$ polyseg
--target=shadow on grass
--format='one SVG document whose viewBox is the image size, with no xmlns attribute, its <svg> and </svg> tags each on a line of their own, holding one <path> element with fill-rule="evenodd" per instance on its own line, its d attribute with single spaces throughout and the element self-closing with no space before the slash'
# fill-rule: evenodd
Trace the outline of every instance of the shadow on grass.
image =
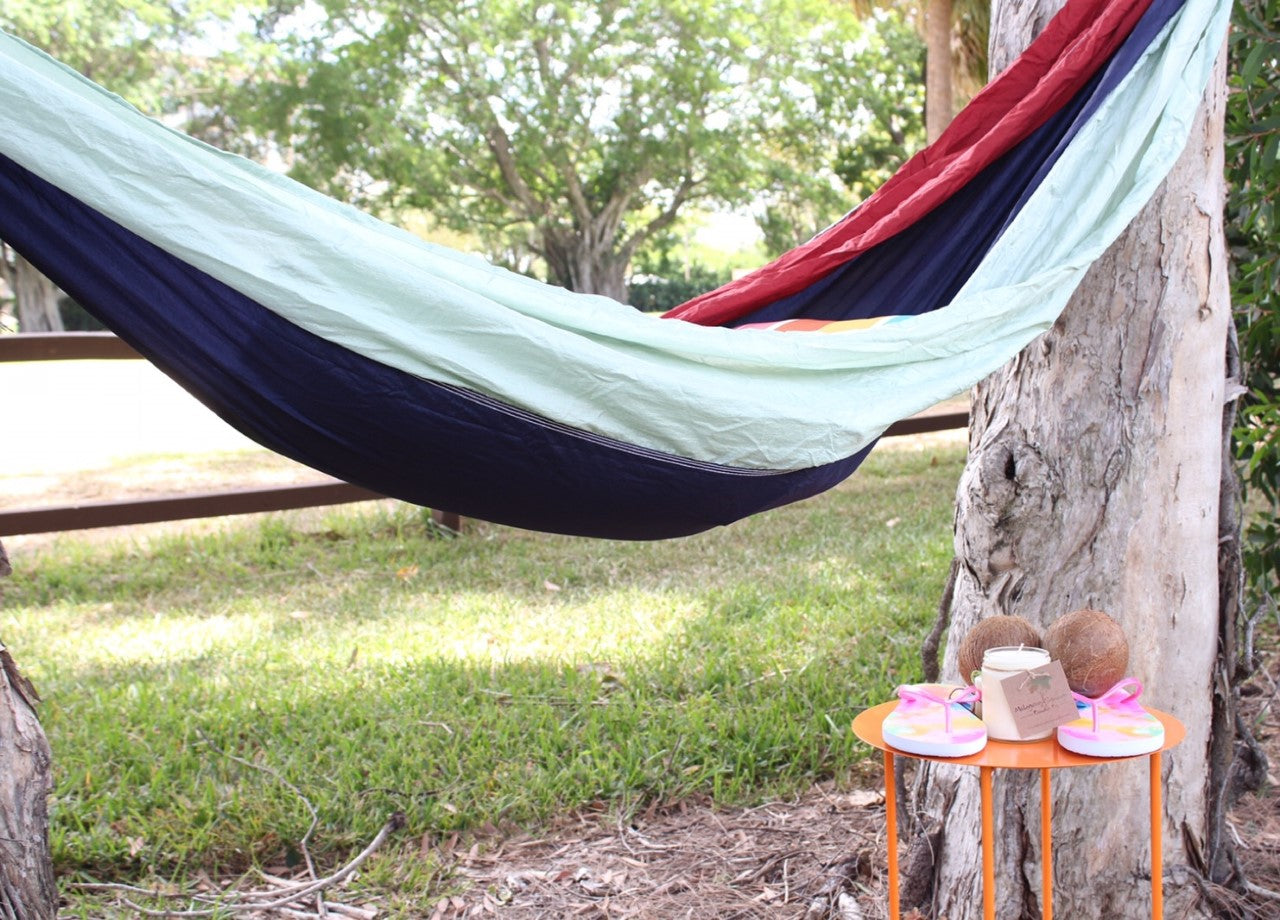
<svg viewBox="0 0 1280 920">
<path fill-rule="evenodd" d="M 370 839 L 392 810 L 406 813 L 410 838 L 508 822 L 530 827 L 572 809 L 597 808 L 624 815 L 651 802 L 706 795 L 723 804 L 749 802 L 841 775 L 865 755 L 847 732 L 853 714 L 918 674 L 918 644 L 931 621 L 950 555 L 950 504 L 961 459 L 954 453 L 876 467 L 827 496 L 707 535 L 659 544 L 610 544 L 476 526 L 464 540 L 434 540 L 413 511 L 363 521 L 346 517 L 306 534 L 280 521 L 222 537 L 175 538 L 152 547 L 49 557 L 5 590 L 6 627 L 47 697 L 43 715 L 55 751 L 53 843 L 61 872 L 224 871 L 283 856 L 311 821 L 300 791 L 321 815 L 312 848 L 339 855 Z"/>
</svg>

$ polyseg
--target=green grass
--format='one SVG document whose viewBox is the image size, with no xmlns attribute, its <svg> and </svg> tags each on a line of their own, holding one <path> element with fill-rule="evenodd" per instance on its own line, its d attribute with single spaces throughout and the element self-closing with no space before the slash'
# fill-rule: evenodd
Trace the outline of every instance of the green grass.
<svg viewBox="0 0 1280 920">
<path fill-rule="evenodd" d="M 535 831 L 566 812 L 593 809 L 618 816 L 653 803 L 698 795 L 729 806 L 792 793 L 822 778 L 843 778 L 867 753 L 847 731 L 853 714 L 919 673 L 918 647 L 933 618 L 950 559 L 952 502 L 964 455 L 957 447 L 912 452 L 887 445 L 844 485 L 821 497 L 697 537 L 654 543 L 619 543 L 534 534 L 472 522 L 462 539 L 440 538 L 417 509 L 372 504 L 309 519 L 281 516 L 208 534 L 102 544 L 64 539 L 19 564 L 1 586 L 0 635 L 45 697 L 41 712 L 55 755 L 51 842 L 60 874 L 122 880 L 234 871 L 286 857 L 311 822 L 304 802 L 269 770 L 302 790 L 321 815 L 311 850 L 330 863 L 367 843 L 393 810 L 406 813 L 405 853 L 414 854 L 422 836 L 511 824 Z M 424 889 L 449 883 L 421 857 L 411 871 L 393 852 L 364 872 L 364 883 Z"/>
</svg>

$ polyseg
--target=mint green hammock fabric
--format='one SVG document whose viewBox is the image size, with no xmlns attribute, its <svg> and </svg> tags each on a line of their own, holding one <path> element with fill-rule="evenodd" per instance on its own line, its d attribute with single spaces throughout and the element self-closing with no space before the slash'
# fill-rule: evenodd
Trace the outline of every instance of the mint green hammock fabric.
<svg viewBox="0 0 1280 920">
<path fill-rule="evenodd" d="M 1147 201 L 1181 151 L 1226 29 L 1230 5 L 1218 0 L 1071 1 L 1026 59 L 992 84 L 944 138 L 838 226 L 754 276 L 659 320 L 602 297 L 570 293 L 423 241 L 258 166 L 168 130 L 27 44 L 0 34 L 0 236 L 232 424 L 268 446 L 343 479 L 432 507 L 525 527 L 610 537 L 655 538 L 690 533 L 816 493 L 847 477 L 888 425 L 968 388 L 1051 326 L 1087 269 Z M 956 253 L 955 261 L 918 270 L 921 248 Z M 811 331 L 778 331 L 798 315 Z"/>
</svg>

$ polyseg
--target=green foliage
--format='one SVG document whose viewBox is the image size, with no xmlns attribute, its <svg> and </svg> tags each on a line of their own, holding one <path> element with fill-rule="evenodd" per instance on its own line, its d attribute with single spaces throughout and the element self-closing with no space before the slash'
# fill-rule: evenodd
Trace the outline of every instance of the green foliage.
<svg viewBox="0 0 1280 920">
<path fill-rule="evenodd" d="M 728 268 L 709 266 L 695 257 L 687 259 L 688 247 L 679 245 L 676 239 L 669 234 L 663 234 L 638 254 L 635 265 L 636 272 L 628 281 L 628 303 L 644 312 L 663 312 L 681 304 L 694 297 L 727 283 L 732 275 Z"/>
<path fill-rule="evenodd" d="M 170 41 L 178 32 L 178 15 L 165 4 L 148 0 L 100 0 L 81 3 L 50 3 L 45 0 L 9 0 L 0 11 L 0 27 L 46 50 L 80 72 L 121 92 L 132 94 L 135 102 L 142 105 L 155 101 L 154 92 L 163 76 L 173 48 Z"/>
<path fill-rule="evenodd" d="M 644 312 L 665 312 L 701 294 L 719 287 L 730 280 L 730 273 L 713 269 L 701 264 L 695 263 L 680 267 L 671 265 L 661 274 L 646 273 L 632 276 L 628 284 L 628 303 Z"/>
<path fill-rule="evenodd" d="M 1230 43 L 1231 69 L 1227 119 L 1228 236 L 1234 262 L 1233 295 L 1247 395 L 1240 402 L 1235 443 L 1253 516 L 1246 524 L 1245 565 L 1251 588 L 1258 594 L 1280 595 L 1280 417 L 1280 230 L 1277 197 L 1280 185 L 1280 0 L 1238 0 L 1233 11 L 1233 30 Z"/>
<path fill-rule="evenodd" d="M 864 198 L 885 182 L 904 161 L 924 144 L 924 79 L 925 49 L 914 30 L 900 20 L 885 18 L 878 24 L 877 33 L 884 45 L 876 50 L 898 62 L 897 72 L 878 74 L 869 69 L 870 59 L 854 66 L 866 73 L 864 79 L 878 80 L 877 93 L 867 94 L 860 103 L 866 114 L 863 130 L 857 136 L 840 143 L 835 169 L 840 178 L 858 198 Z"/>
<path fill-rule="evenodd" d="M 105 331 L 105 326 L 70 297 L 63 296 L 58 299 L 58 308 L 64 330 L 68 332 L 90 332 Z"/>
<path fill-rule="evenodd" d="M 237 15 L 262 5 L 242 0 L 196 0 L 179 4 L 153 0 L 60 0 L 7 0 L 0 9 L 0 27 L 28 41 L 153 115 L 171 114 L 181 109 L 190 114 L 216 68 L 210 66 L 219 55 L 215 47 L 221 41 L 225 53 L 236 43 L 233 21 Z M 193 52 L 194 42 L 204 46 L 204 53 Z M 235 66 L 227 55 L 220 64 Z"/>
<path fill-rule="evenodd" d="M 755 204 L 768 255 L 775 256 L 810 239 L 883 184 L 904 161 L 924 144 L 924 45 L 915 30 L 898 17 L 881 12 L 864 23 L 865 41 L 829 50 L 821 65 L 824 75 L 820 118 L 841 120 L 842 132 L 829 137 L 816 130 L 773 154 Z"/>
<path fill-rule="evenodd" d="M 335 866 L 367 842 L 393 809 L 406 812 L 409 827 L 387 849 L 388 860 L 414 865 L 423 839 L 496 825 L 538 827 L 581 809 L 620 817 L 653 804 L 706 795 L 725 805 L 794 794 L 819 779 L 842 778 L 871 751 L 852 740 L 848 723 L 859 709 L 890 694 L 895 683 L 919 678 L 918 645 L 932 619 L 951 554 L 951 507 L 963 449 L 897 450 L 889 442 L 850 481 L 823 496 L 682 541 L 619 543 L 535 534 L 471 522 L 463 539 L 435 538 L 418 510 L 400 507 L 232 524 L 222 533 L 87 543 L 68 538 L 17 563 L 3 590 L 4 640 L 43 694 L 42 717 L 55 753 L 51 841 L 62 878 L 141 882 L 267 865 L 286 857 L 311 820 L 292 784 L 316 806 L 321 822 L 309 844 L 321 866 Z M 404 893 L 408 917 L 453 881 L 431 871 Z"/>
<path fill-rule="evenodd" d="M 988 45 L 992 4 L 983 0 L 953 0 L 955 71 L 957 97 L 967 100 L 986 84 L 988 77 Z"/>
<path fill-rule="evenodd" d="M 694 0 L 690 2 L 563 0 L 539 4 L 509 0 L 432 0 L 414 4 L 388 0 L 298 0 L 279 4 L 261 28 L 278 52 L 273 65 L 255 75 L 262 80 L 251 127 L 288 151 L 295 177 L 329 192 L 377 207 L 426 209 L 450 226 L 484 233 L 502 250 L 513 238 L 532 239 L 555 280 L 578 288 L 592 259 L 601 272 L 620 274 L 645 240 L 669 226 L 683 207 L 694 201 L 739 206 L 781 183 L 792 198 L 830 197 L 837 140 L 854 143 L 884 101 L 894 109 L 899 87 L 916 77 L 916 58 L 903 65 L 875 28 L 864 26 L 845 5 L 822 0 Z"/>
</svg>

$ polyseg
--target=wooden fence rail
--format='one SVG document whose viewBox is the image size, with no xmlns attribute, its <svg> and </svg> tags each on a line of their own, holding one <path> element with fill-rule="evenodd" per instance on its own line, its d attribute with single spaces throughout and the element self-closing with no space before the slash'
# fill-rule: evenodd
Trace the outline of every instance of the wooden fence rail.
<svg viewBox="0 0 1280 920">
<path fill-rule="evenodd" d="M 207 493 L 192 493 L 156 498 L 132 499 L 35 508 L 0 510 L 0 536 L 44 533 L 317 507 L 380 499 L 386 496 L 337 479 L 319 483 Z M 0 335 L 0 362 L 91 359 L 139 359 L 140 355 L 112 333 L 53 333 L 45 334 Z M 884 438 L 963 428 L 968 425 L 968 412 L 928 412 L 895 423 L 885 433 Z M 459 532 L 463 522 L 458 514 L 433 510 L 432 517 L 441 525 Z"/>
<path fill-rule="evenodd" d="M 8 335 L 0 335 L 0 362 L 90 359 L 138 359 L 143 356 L 112 333 L 87 332 L 83 333 L 39 333 Z"/>
</svg>

